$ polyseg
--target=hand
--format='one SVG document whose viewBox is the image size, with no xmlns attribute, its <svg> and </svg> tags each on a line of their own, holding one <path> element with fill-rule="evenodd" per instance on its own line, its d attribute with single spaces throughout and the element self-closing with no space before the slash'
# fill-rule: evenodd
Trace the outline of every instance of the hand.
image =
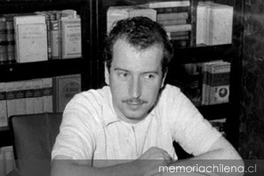
<svg viewBox="0 0 264 176">
<path fill-rule="evenodd" d="M 149 173 L 153 171 L 158 169 L 161 166 L 167 166 L 171 163 L 172 159 L 168 152 L 160 148 L 156 147 L 151 147 L 136 160 L 138 163 L 139 161 L 140 166 L 143 170 L 143 172 L 144 174 Z"/>
</svg>

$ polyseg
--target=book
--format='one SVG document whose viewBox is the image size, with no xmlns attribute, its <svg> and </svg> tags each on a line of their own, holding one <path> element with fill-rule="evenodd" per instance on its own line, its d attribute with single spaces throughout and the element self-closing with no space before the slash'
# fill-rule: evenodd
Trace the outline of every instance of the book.
<svg viewBox="0 0 264 176">
<path fill-rule="evenodd" d="M 210 79 L 210 75 L 212 74 L 209 74 L 211 70 L 211 65 L 217 63 L 221 63 L 224 61 L 220 60 L 214 60 L 216 61 L 211 61 L 202 63 L 202 72 L 203 76 L 202 81 L 202 100 L 201 104 L 204 105 L 209 105 L 209 97 L 210 93 L 209 95 Z"/>
<path fill-rule="evenodd" d="M 42 96 L 43 100 L 43 112 L 53 112 L 53 91 L 52 78 L 43 78 L 42 81 L 42 92 L 43 98 Z"/>
<path fill-rule="evenodd" d="M 15 91 L 15 89 L 16 85 L 15 87 L 15 82 L 6 82 L 6 92 L 7 108 L 7 113 L 8 117 L 13 116 L 11 115 L 16 115 L 16 109 L 15 94 L 16 89 Z"/>
<path fill-rule="evenodd" d="M 19 81 L 15 82 L 15 95 L 16 111 L 16 115 L 21 114 L 26 114 L 25 93 L 25 82 L 23 81 Z"/>
<path fill-rule="evenodd" d="M 142 16 L 148 17 L 154 21 L 156 21 L 156 17 L 157 15 L 156 10 L 149 8 L 141 8 L 138 6 L 110 6 L 107 11 L 107 32 L 109 32 L 113 26 L 115 22 L 129 17 Z"/>
<path fill-rule="evenodd" d="M 15 16 L 14 19 L 15 38 L 16 46 L 16 58 L 18 63 L 20 63 L 42 61 L 48 60 L 48 55 L 47 36 L 47 32 L 45 16 L 41 15 L 26 15 L 22 16 Z"/>
<path fill-rule="evenodd" d="M 34 109 L 33 113 L 42 113 L 43 111 L 43 106 L 42 91 L 42 80 L 40 79 L 34 79 L 32 84 L 33 92 L 33 111 Z"/>
<path fill-rule="evenodd" d="M 4 17 L 0 17 L 0 63 L 4 63 L 7 62 L 7 41 L 6 26 L 6 19 Z"/>
<path fill-rule="evenodd" d="M 196 31 L 196 44 L 198 45 L 203 44 L 208 45 L 209 43 L 209 9 L 210 7 L 208 3 L 199 3 L 197 7 L 197 14 Z"/>
<path fill-rule="evenodd" d="M 174 1 L 165 1 L 155 2 L 151 2 L 143 4 L 140 4 L 141 7 L 153 8 L 157 8 L 172 7 L 179 7 L 190 6 L 190 1 L 188 0 L 178 0 Z"/>
<path fill-rule="evenodd" d="M 159 14 L 168 13 L 183 12 L 189 12 L 190 8 L 190 6 L 185 6 L 181 7 L 169 7 L 159 8 L 155 8 L 155 9 L 158 15 Z"/>
<path fill-rule="evenodd" d="M 53 106 L 54 104 L 53 111 L 56 112 L 63 112 L 64 109 L 66 105 L 75 94 L 80 92 L 81 90 L 81 75 L 79 74 L 72 74 L 74 75 L 69 75 L 57 76 L 53 78 Z"/>
<path fill-rule="evenodd" d="M 61 50 L 61 58 L 64 59 L 74 58 L 78 58 L 82 56 L 81 34 L 81 19 L 79 18 L 75 18 L 77 19 L 62 19 L 60 23 L 61 27 Z"/>
<path fill-rule="evenodd" d="M 230 80 L 230 74 L 231 64 L 228 62 L 221 62 L 223 63 L 218 63 L 212 64 L 210 70 L 209 75 L 210 79 L 209 86 L 209 103 L 210 105 L 215 104 L 225 103 L 229 102 L 229 101 L 230 88 L 229 90 L 230 85 L 229 78 Z"/>
<path fill-rule="evenodd" d="M 169 20 L 161 20 L 157 22 L 165 26 L 173 25 L 186 24 L 187 22 L 187 20 L 185 19 L 173 19 Z"/>
<path fill-rule="evenodd" d="M 232 43 L 232 37 L 233 15 L 233 7 L 231 6 L 221 4 L 212 2 L 200 2 L 197 7 L 197 13 L 196 34 L 196 44 L 215 45 L 228 44 Z"/>
<path fill-rule="evenodd" d="M 7 109 L 6 94 L 6 83 L 2 82 L 1 84 L 0 82 L 0 127 L 3 127 L 8 126 L 8 122 Z"/>
<path fill-rule="evenodd" d="M 59 21 L 57 20 L 53 20 L 51 21 L 50 22 L 50 38 L 51 42 L 50 40 L 51 46 L 51 56 L 52 60 L 59 59 L 60 56 L 59 51 Z"/>
<path fill-rule="evenodd" d="M 14 18 L 15 14 L 3 14 L 3 16 L 6 20 L 5 19 L 6 23 L 6 30 L 7 46 L 7 62 L 10 63 L 14 63 L 16 59 L 15 56 L 15 45 L 14 28 Z"/>
<path fill-rule="evenodd" d="M 187 31 L 191 31 L 192 29 L 192 28 L 191 24 L 184 24 L 180 25 L 176 25 L 168 26 L 164 26 L 165 30 L 168 32 L 172 32 Z"/>
<path fill-rule="evenodd" d="M 210 6 L 210 12 L 209 31 L 209 44 L 211 45 L 215 45 L 228 44 L 232 43 L 232 38 L 233 18 L 233 7 L 231 6 L 214 3 Z"/>
<path fill-rule="evenodd" d="M 26 80 L 25 83 L 25 102 L 26 110 L 26 114 L 33 114 L 34 112 L 34 95 L 33 84 L 33 80 Z"/>
<path fill-rule="evenodd" d="M 174 20 L 179 19 L 177 20 L 181 19 L 185 19 L 184 20 L 188 19 L 189 15 L 188 12 L 178 12 L 174 13 L 167 13 L 157 14 L 157 22 L 167 20 Z"/>
</svg>

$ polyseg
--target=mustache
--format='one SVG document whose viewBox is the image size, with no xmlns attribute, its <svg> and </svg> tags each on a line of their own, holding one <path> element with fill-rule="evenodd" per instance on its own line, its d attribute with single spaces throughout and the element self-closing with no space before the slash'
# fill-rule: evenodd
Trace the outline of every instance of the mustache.
<svg viewBox="0 0 264 176">
<path fill-rule="evenodd" d="M 136 98 L 133 98 L 125 100 L 121 101 L 124 103 L 133 104 L 142 104 L 147 103 L 147 101 L 140 99 Z"/>
</svg>

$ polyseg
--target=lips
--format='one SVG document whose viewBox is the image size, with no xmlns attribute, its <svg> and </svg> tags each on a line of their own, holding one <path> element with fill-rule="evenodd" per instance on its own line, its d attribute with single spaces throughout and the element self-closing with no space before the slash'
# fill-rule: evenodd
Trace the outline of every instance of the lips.
<svg viewBox="0 0 264 176">
<path fill-rule="evenodd" d="M 133 100 L 135 99 L 130 100 L 132 99 L 124 101 L 122 102 L 126 103 L 130 108 L 130 109 L 134 110 L 139 109 L 142 105 L 146 103 L 147 102 L 142 100 L 138 99 Z"/>
</svg>

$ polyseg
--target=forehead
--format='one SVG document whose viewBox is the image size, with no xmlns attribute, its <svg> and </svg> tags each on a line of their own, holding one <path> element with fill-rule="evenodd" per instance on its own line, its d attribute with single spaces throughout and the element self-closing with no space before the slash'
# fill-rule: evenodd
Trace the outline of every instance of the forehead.
<svg viewBox="0 0 264 176">
<path fill-rule="evenodd" d="M 135 47 L 130 44 L 124 39 L 118 39 L 115 43 L 113 47 L 113 57 L 112 66 L 117 67 L 126 67 L 123 69 L 128 69 L 130 68 L 134 70 L 139 68 L 145 70 L 153 69 L 157 69 L 161 67 L 161 63 L 163 56 L 163 48 L 160 44 L 155 44 L 146 49 L 139 49 Z"/>
</svg>

